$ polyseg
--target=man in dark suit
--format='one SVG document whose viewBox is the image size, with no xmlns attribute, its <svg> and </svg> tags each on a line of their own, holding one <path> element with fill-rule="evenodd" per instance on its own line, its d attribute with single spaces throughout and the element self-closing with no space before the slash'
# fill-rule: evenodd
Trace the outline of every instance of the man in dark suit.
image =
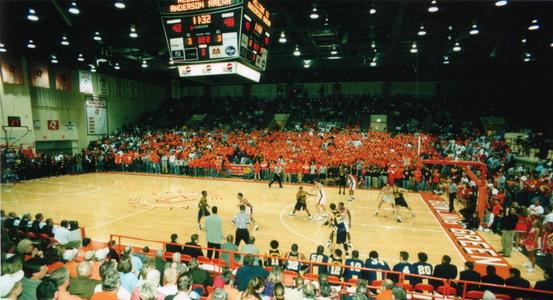
<svg viewBox="0 0 553 300">
<path fill-rule="evenodd" d="M 204 256 L 201 248 L 195 248 L 200 246 L 197 242 L 199 238 L 198 234 L 192 234 L 191 239 L 191 241 L 186 243 L 183 247 L 183 254 L 189 255 L 194 258 L 196 258 L 199 256 Z M 194 247 L 187 247 L 189 246 L 196 246 Z"/>
<path fill-rule="evenodd" d="M 446 279 L 456 279 L 458 271 L 456 266 L 451 264 L 451 258 L 447 255 L 442 256 L 442 264 L 436 265 L 434 271 L 433 276 L 436 277 Z M 430 280 L 430 284 L 434 286 L 434 289 L 436 289 L 440 286 L 444 285 L 444 281 L 440 280 Z"/>
<path fill-rule="evenodd" d="M 496 274 L 496 270 L 495 266 L 489 265 L 486 268 L 486 275 L 485 275 L 481 278 L 481 282 L 486 283 L 498 285 L 504 285 L 505 281 L 503 278 Z M 503 290 L 500 288 L 483 285 L 481 285 L 480 288 L 482 290 L 488 290 L 494 293 L 499 293 Z"/>
<path fill-rule="evenodd" d="M 474 270 L 474 262 L 467 261 L 466 263 L 465 261 L 465 270 L 461 272 L 460 273 L 460 280 L 470 281 L 475 282 L 480 282 L 481 278 L 481 274 L 475 271 Z M 478 285 L 472 284 L 466 284 L 466 291 L 477 290 L 478 290 Z M 459 284 L 458 289 L 457 287 L 458 295 L 462 295 L 464 287 L 465 284 Z"/>
<path fill-rule="evenodd" d="M 528 280 L 521 278 L 521 274 L 519 269 L 515 268 L 510 268 L 509 271 L 509 278 L 505 280 L 505 285 L 508 286 L 526 288 L 530 288 L 530 284 Z M 505 291 L 511 296 L 512 299 L 520 298 L 518 297 L 523 297 L 527 294 L 523 291 L 514 290 Z"/>
<path fill-rule="evenodd" d="M 177 241 L 178 237 L 176 233 L 172 233 L 174 234 L 171 234 L 171 240 L 170 244 L 166 244 L 166 252 L 170 252 L 174 253 L 177 252 L 182 253 L 182 247 Z"/>
</svg>

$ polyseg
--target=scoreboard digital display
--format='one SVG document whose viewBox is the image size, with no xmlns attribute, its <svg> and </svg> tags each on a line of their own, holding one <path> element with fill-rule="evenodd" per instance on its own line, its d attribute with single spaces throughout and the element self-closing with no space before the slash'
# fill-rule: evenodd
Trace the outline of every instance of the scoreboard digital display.
<svg viewBox="0 0 553 300">
<path fill-rule="evenodd" d="M 242 12 L 242 7 L 222 11 L 183 16 L 168 18 L 164 18 L 164 24 L 165 30 L 170 47 L 171 57 L 175 63 L 181 62 L 221 60 L 238 57 L 238 37 L 240 26 L 240 19 Z"/>
<path fill-rule="evenodd" d="M 159 4 L 162 21 L 168 44 L 172 61 L 177 64 L 205 63 L 221 61 L 241 60 L 258 70 L 265 70 L 267 64 L 268 52 L 271 41 L 271 29 L 270 12 L 257 0 L 160 0 Z"/>
</svg>

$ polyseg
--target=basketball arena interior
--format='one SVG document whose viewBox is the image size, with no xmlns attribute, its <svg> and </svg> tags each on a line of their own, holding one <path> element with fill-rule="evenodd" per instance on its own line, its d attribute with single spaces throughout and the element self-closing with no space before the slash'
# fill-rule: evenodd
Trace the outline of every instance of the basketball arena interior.
<svg viewBox="0 0 553 300">
<path fill-rule="evenodd" d="M 1 299 L 23 300 L 200 300 L 553 299 L 553 1 L 354 0 L 74 0 L 0 1 L 0 63 Z"/>
</svg>

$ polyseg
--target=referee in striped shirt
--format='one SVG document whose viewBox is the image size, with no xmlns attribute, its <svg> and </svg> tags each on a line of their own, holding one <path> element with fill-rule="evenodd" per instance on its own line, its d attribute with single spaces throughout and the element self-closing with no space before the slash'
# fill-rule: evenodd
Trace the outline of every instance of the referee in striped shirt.
<svg viewBox="0 0 553 300">
<path fill-rule="evenodd" d="M 241 241 L 243 240 L 247 244 L 248 241 L 250 236 L 249 233 L 248 226 L 251 222 L 250 216 L 246 213 L 245 209 L 245 205 L 242 204 L 238 207 L 240 208 L 240 212 L 236 215 L 234 217 L 232 221 L 232 223 L 236 226 L 235 243 L 236 246 L 239 246 Z"/>
</svg>

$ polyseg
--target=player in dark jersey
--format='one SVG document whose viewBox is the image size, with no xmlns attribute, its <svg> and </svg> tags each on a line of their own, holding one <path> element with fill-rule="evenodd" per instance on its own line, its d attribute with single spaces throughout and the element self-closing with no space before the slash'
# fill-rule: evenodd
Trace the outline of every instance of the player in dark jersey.
<svg viewBox="0 0 553 300">
<path fill-rule="evenodd" d="M 273 267 L 278 266 L 282 266 L 282 261 L 280 258 L 281 256 L 279 248 L 279 242 L 275 240 L 271 240 L 270 245 L 271 249 L 269 249 L 267 257 L 265 260 L 264 265 Z"/>
<path fill-rule="evenodd" d="M 357 250 L 353 250 L 352 253 L 352 258 L 348 259 L 346 259 L 345 264 L 348 267 L 352 267 L 350 268 L 346 268 L 344 272 L 344 280 L 348 280 L 353 278 L 356 279 L 360 279 L 362 276 L 362 271 L 360 268 L 364 267 L 364 265 L 363 261 L 359 259 L 359 253 Z"/>
<path fill-rule="evenodd" d="M 320 263 L 328 263 L 329 259 L 329 257 L 328 256 L 324 254 L 324 247 L 321 245 L 319 245 L 316 250 L 316 253 L 312 253 L 309 258 L 310 261 Z M 328 273 L 327 272 L 327 267 L 326 265 L 322 265 L 312 264 L 311 269 L 311 273 L 319 275 Z"/>
<path fill-rule="evenodd" d="M 419 261 L 417 263 L 413 264 L 413 268 L 414 274 L 429 276 L 432 276 L 433 271 L 433 267 L 431 264 L 427 263 L 428 257 L 426 253 L 422 252 L 420 252 L 419 254 L 418 252 L 418 257 Z M 417 284 L 422 282 L 422 278 L 413 277 L 409 277 L 406 279 L 409 279 L 411 285 L 415 286 Z"/>
<path fill-rule="evenodd" d="M 396 209 L 396 218 L 397 222 L 402 222 L 403 220 L 401 216 L 400 215 L 399 210 L 400 206 L 405 208 L 411 212 L 412 217 L 415 217 L 415 213 L 412 210 L 408 205 L 403 195 L 408 192 L 406 189 L 400 188 L 396 185 L 395 184 L 392 188 L 392 195 L 393 193 Z"/>
<path fill-rule="evenodd" d="M 347 257 L 349 256 L 347 238 L 347 234 L 346 225 L 341 213 L 337 209 L 336 204 L 332 203 L 330 204 L 331 214 L 331 219 L 324 224 L 329 225 L 332 229 L 327 242 L 327 247 L 333 246 L 334 233 L 336 236 L 336 241 L 335 239 L 336 244 L 342 244 Z"/>
<path fill-rule="evenodd" d="M 295 216 L 295 212 L 304 210 L 307 214 L 309 220 L 312 220 L 312 217 L 309 210 L 308 210 L 306 201 L 308 193 L 303 190 L 303 187 L 300 186 L 298 191 L 296 195 L 296 203 L 293 211 L 288 215 L 293 216 Z M 315 194 L 310 194 L 313 195 Z"/>
<path fill-rule="evenodd" d="M 328 266 L 328 275 L 336 276 L 340 278 L 342 277 L 344 269 L 342 265 L 343 265 L 342 252 L 340 249 L 337 249 L 333 252 L 335 253 L 330 256 L 330 266 Z"/>
<path fill-rule="evenodd" d="M 291 247 L 291 251 L 287 252 L 284 257 L 291 259 L 286 261 L 286 265 L 285 266 L 286 270 L 294 271 L 299 273 L 302 268 L 302 263 L 296 260 L 305 260 L 305 258 L 303 254 L 298 252 L 299 248 L 298 245 L 294 243 Z"/>
<path fill-rule="evenodd" d="M 198 213 L 197 220 L 198 226 L 200 230 L 202 229 L 201 222 L 202 217 L 206 217 L 210 215 L 208 208 L 210 207 L 207 202 L 207 190 L 206 192 L 205 190 L 201 192 L 202 197 L 201 198 L 198 205 Z"/>
<path fill-rule="evenodd" d="M 400 262 L 394 266 L 392 270 L 397 272 L 401 272 L 405 274 L 410 274 L 414 273 L 412 264 L 408 262 L 409 256 L 408 252 L 404 251 L 400 251 Z M 389 278 L 396 282 L 398 281 L 398 275 L 394 274 L 390 274 Z"/>
<path fill-rule="evenodd" d="M 365 261 L 365 268 L 390 271 L 390 269 L 389 265 L 386 262 L 379 260 L 379 256 L 377 252 L 372 250 L 369 254 L 369 258 Z M 364 272 L 364 277 L 368 280 L 369 284 L 374 280 L 384 280 L 384 273 L 380 272 L 372 271 L 368 271 L 368 270 Z"/>
<path fill-rule="evenodd" d="M 345 195 L 346 188 L 347 184 L 347 170 L 345 166 L 344 165 L 340 165 L 338 172 L 338 180 L 339 194 L 341 194 Z"/>
</svg>

